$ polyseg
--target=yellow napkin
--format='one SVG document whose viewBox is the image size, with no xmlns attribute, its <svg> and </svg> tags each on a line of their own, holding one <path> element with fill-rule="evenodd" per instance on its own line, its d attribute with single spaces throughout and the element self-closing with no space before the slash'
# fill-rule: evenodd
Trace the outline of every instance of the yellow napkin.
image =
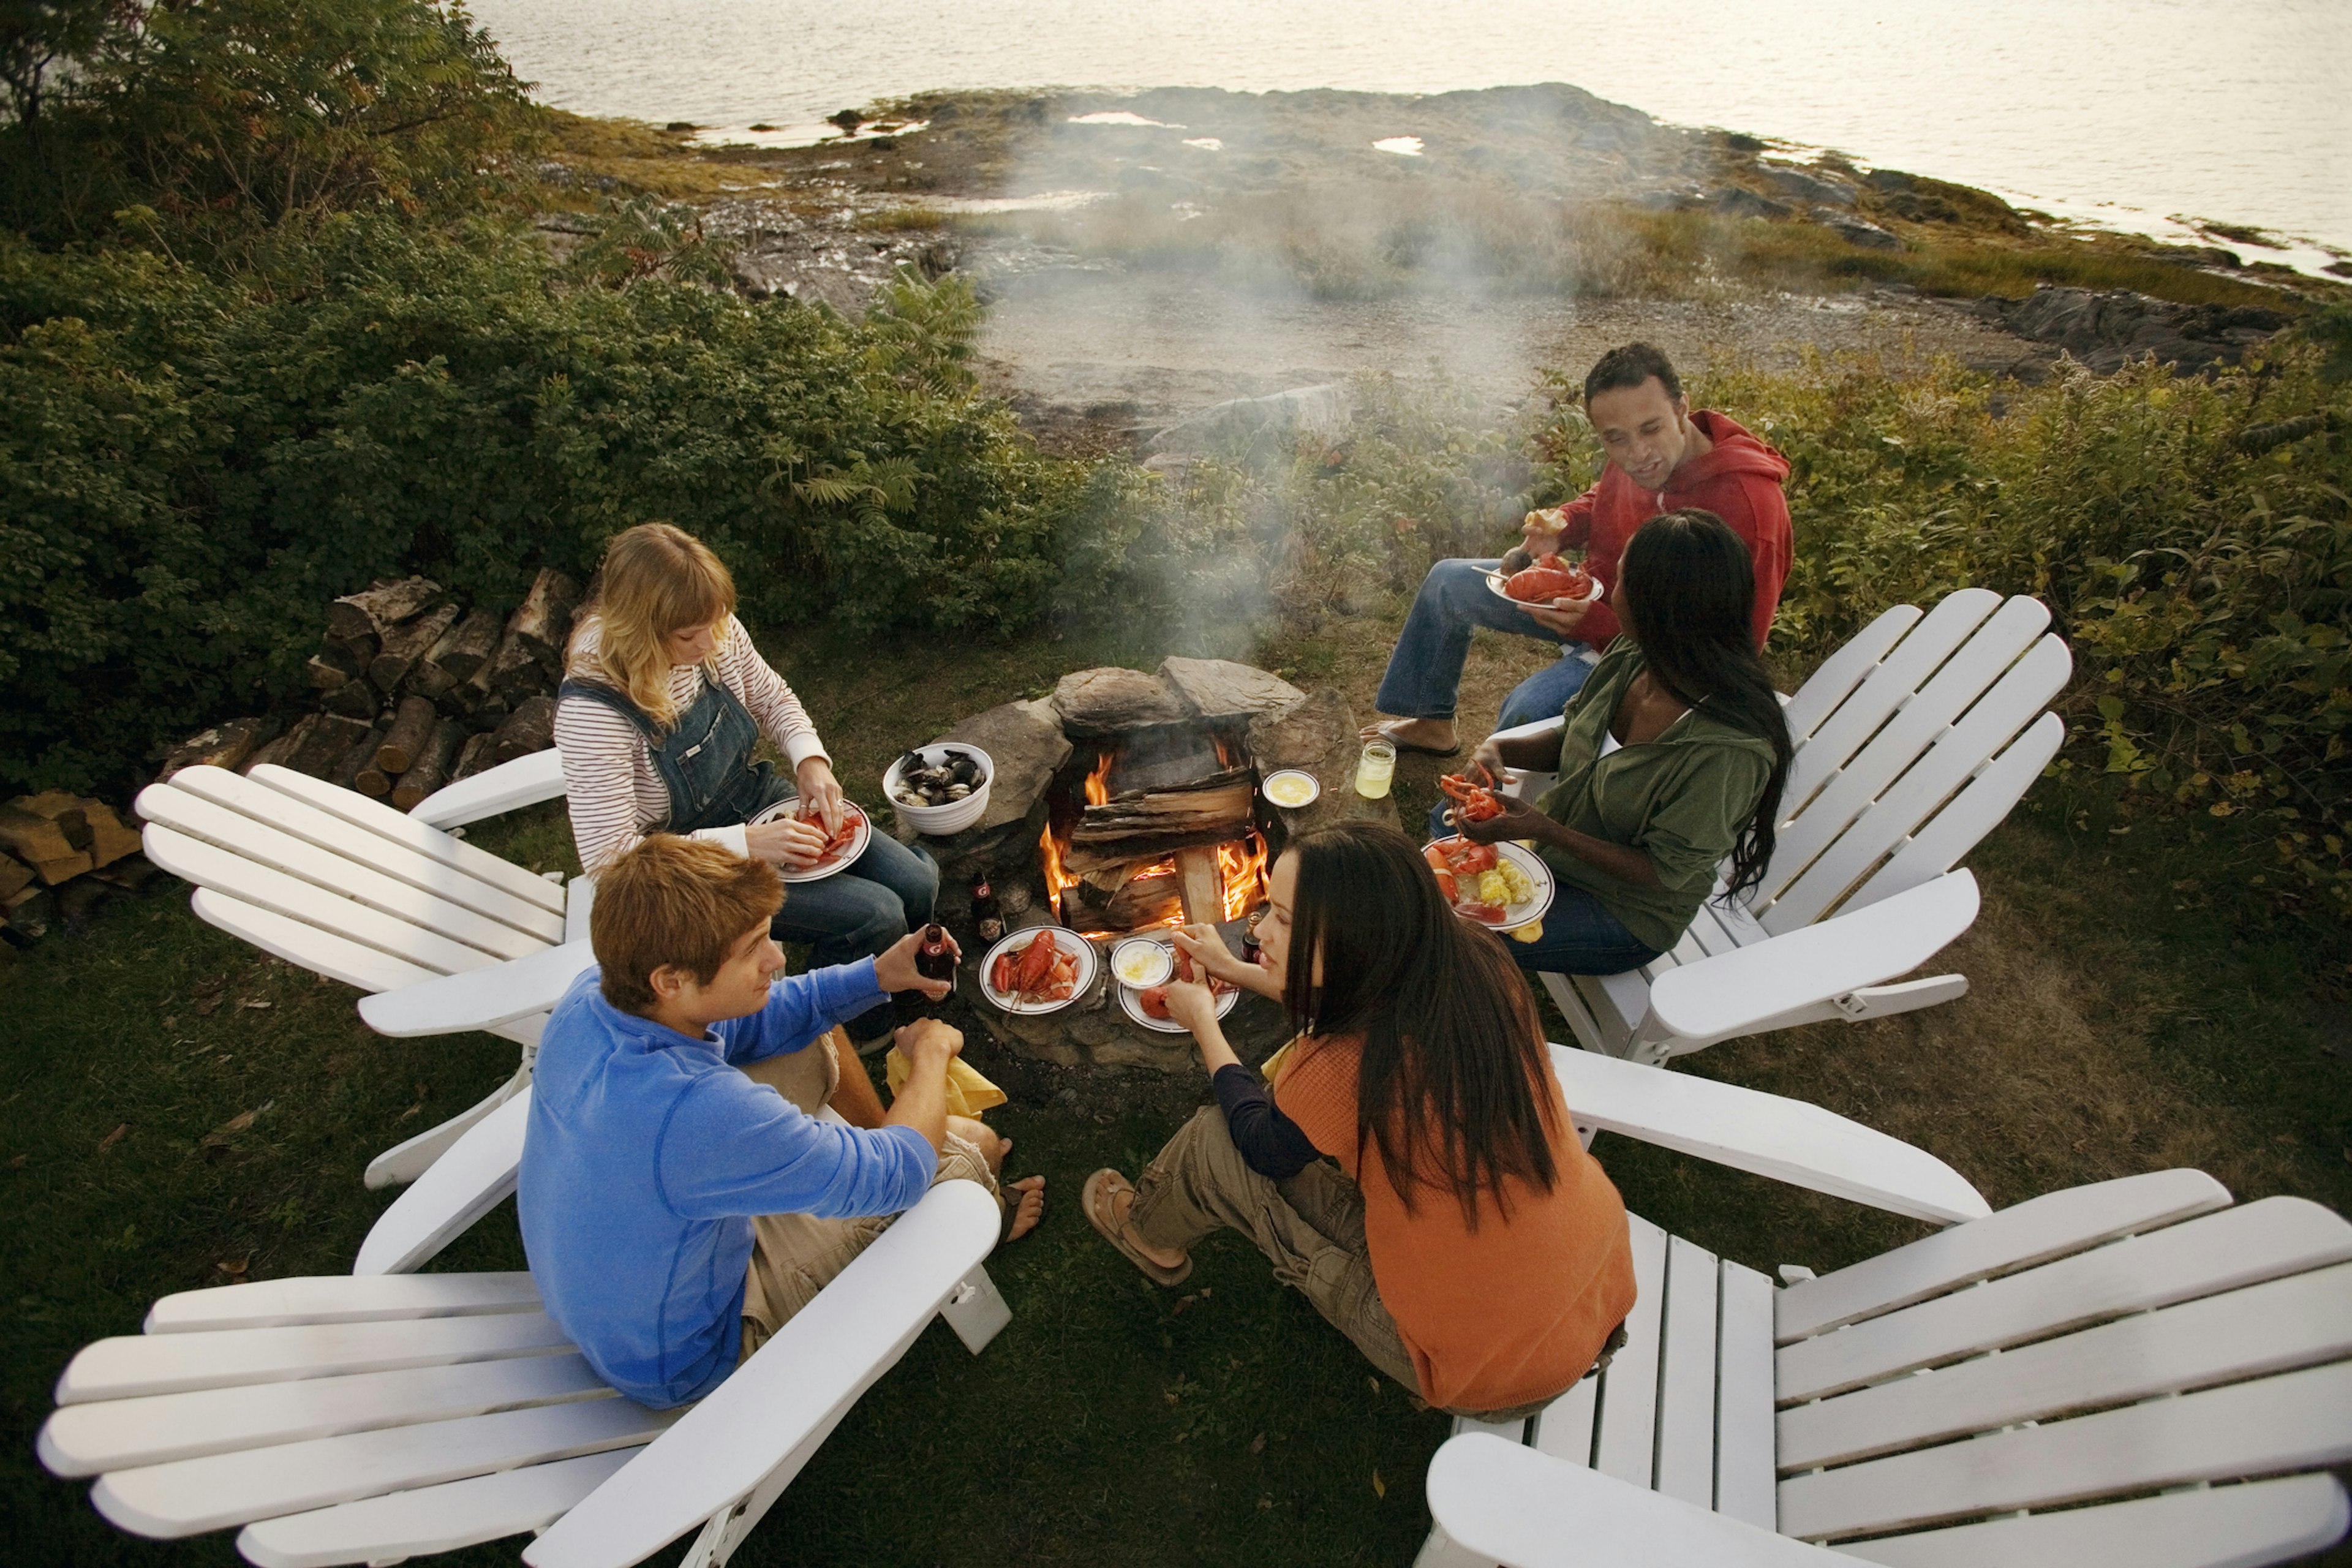
<svg viewBox="0 0 2352 1568">
<path fill-rule="evenodd" d="M 1006 1102 L 1008 1098 L 1003 1090 L 958 1057 L 949 1061 L 945 1089 L 946 1109 L 949 1114 L 977 1118 L 985 1110 Z M 910 1072 L 910 1066 L 902 1050 L 893 1046 L 885 1059 L 887 1083 L 894 1100 Z"/>
</svg>

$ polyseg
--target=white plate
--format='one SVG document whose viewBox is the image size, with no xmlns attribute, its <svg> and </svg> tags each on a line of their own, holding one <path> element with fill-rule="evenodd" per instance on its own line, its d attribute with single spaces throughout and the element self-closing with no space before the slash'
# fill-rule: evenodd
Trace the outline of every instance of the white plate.
<svg viewBox="0 0 2352 1568">
<path fill-rule="evenodd" d="M 1144 1028 L 1157 1032 L 1178 1034 L 1190 1033 L 1184 1026 L 1172 1019 L 1156 1019 L 1142 1009 L 1139 990 L 1119 983 L 1116 986 L 1120 1005 L 1129 1018 Z M 1240 991 L 1234 990 L 1223 993 L 1218 998 L 1215 1016 L 1221 1019 L 1227 1016 L 1238 1003 Z M 1173 949 L 1172 942 L 1162 942 L 1158 943 L 1168 948 L 1171 955 L 1171 975 Z"/>
<path fill-rule="evenodd" d="M 797 869 L 776 867 L 781 880 L 787 884 L 805 883 L 829 878 L 854 863 L 870 844 L 872 827 L 866 813 L 853 801 L 844 799 L 844 811 L 854 819 L 855 828 L 851 843 L 840 852 L 812 867 Z M 762 825 L 797 812 L 801 804 L 798 795 L 785 797 L 755 815 L 747 826 Z"/>
<path fill-rule="evenodd" d="M 1090 992 L 1098 964 L 1094 948 L 1083 936 L 1064 927 L 1048 925 L 1012 931 L 991 948 L 981 962 L 979 973 L 982 990 L 988 1002 L 1003 1012 L 1023 1015 L 1042 1015 L 1060 1010 Z M 1077 959 L 1076 980 L 1070 997 L 1056 1001 L 1027 1002 L 995 989 L 988 981 L 997 958 L 1005 952 L 1025 952 L 1031 940 L 1052 940 Z M 1038 931 L 1046 934 L 1042 938 L 1034 937 Z"/>
<path fill-rule="evenodd" d="M 1321 794 L 1320 783 L 1314 774 L 1302 769 L 1286 768 L 1267 774 L 1261 782 L 1260 792 L 1269 803 L 1284 809 L 1298 809 L 1312 804 Z M 1276 781 L 1293 778 L 1304 781 L 1307 792 L 1303 798 L 1296 801 L 1286 801 L 1276 798 L 1271 788 Z"/>
<path fill-rule="evenodd" d="M 1116 943 L 1109 953 L 1113 977 L 1123 985 L 1146 987 L 1161 984 L 1174 973 L 1173 950 L 1170 943 L 1146 937 L 1131 937 Z M 1121 970 L 1131 965 L 1146 971 L 1146 977 L 1139 981 L 1129 979 Z"/>
<path fill-rule="evenodd" d="M 1494 845 L 1499 858 L 1507 859 L 1527 874 L 1536 889 L 1528 899 L 1507 907 L 1499 921 L 1474 921 L 1499 931 L 1508 931 L 1538 920 L 1548 910 L 1555 896 L 1555 884 L 1552 873 L 1539 856 L 1517 843 L 1506 840 Z M 1457 842 L 1458 835 L 1434 841 L 1436 845 L 1450 846 Z"/>
<path fill-rule="evenodd" d="M 1511 574 L 1490 569 L 1484 574 L 1491 593 L 1514 604 L 1525 604 L 1529 602 L 1514 599 L 1507 592 L 1506 585 Z M 1605 591 L 1605 585 L 1595 575 L 1592 579 L 1592 591 L 1585 598 L 1574 603 L 1590 604 L 1601 598 Z"/>
</svg>

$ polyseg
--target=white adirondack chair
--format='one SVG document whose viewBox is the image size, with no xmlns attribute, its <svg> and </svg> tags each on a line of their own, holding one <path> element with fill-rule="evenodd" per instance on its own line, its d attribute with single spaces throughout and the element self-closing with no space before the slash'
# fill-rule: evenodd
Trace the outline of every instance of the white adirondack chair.
<svg viewBox="0 0 2352 1568">
<path fill-rule="evenodd" d="M 1976 879 L 1957 864 L 2014 805 L 2060 747 L 2064 722 L 2043 709 L 2070 677 L 2072 658 L 2039 601 L 1962 588 L 1925 615 L 1909 605 L 1889 609 L 1830 658 L 1783 707 L 1797 748 L 1782 801 L 1777 845 L 1764 881 L 1735 901 L 1710 900 L 1675 949 L 1638 970 L 1605 976 L 1542 975 L 1542 981 L 1586 1049 L 1655 1064 L 1729 1038 L 1807 1023 L 1890 1016 L 1965 995 L 1966 978 L 1954 973 L 1893 984 L 1968 930 L 1979 908 Z M 1511 790 L 1531 800 L 1552 783 L 1552 773 L 1527 773 Z M 1558 733 L 1558 719 L 1498 732 L 1498 739 Z"/>
<path fill-rule="evenodd" d="M 69 1363 L 38 1446 L 44 1463 L 58 1476 L 99 1476 L 92 1500 L 113 1523 L 142 1535 L 177 1536 L 242 1525 L 239 1549 L 267 1568 L 384 1562 L 546 1528 L 523 1556 L 533 1568 L 613 1568 L 639 1561 L 698 1523 L 704 1531 L 686 1562 L 699 1568 L 722 1563 L 854 1402 L 938 1311 L 976 1352 L 1010 1318 L 981 1265 L 998 1231 L 995 1206 L 971 1183 L 940 1183 L 745 1366 L 682 1418 L 612 1397 L 544 1315 L 527 1275 L 399 1275 L 288 1280 L 190 1292 L 159 1301 L 142 1335 L 99 1342 Z M 1979 1217 L 1990 1210 L 1967 1181 L 1934 1156 L 1809 1104 L 1553 1047 L 1552 1057 L 1580 1128 L 1614 1131 L 1937 1223 Z M 514 1100 L 404 1194 L 437 1183 L 523 1100 Z"/>
<path fill-rule="evenodd" d="M 37 1446 L 44 1466 L 61 1478 L 97 1477 L 91 1500 L 110 1522 L 135 1534 L 169 1539 L 240 1526 L 238 1550 L 265 1568 L 387 1563 L 528 1531 L 545 1531 L 523 1554 L 535 1568 L 619 1568 L 700 1527 L 684 1563 L 699 1568 L 723 1563 L 864 1392 L 898 1360 L 936 1314 L 977 1354 L 1011 1317 L 981 1264 L 999 1234 L 997 1205 L 975 1183 L 938 1184 L 710 1396 L 686 1411 L 648 1411 L 604 1384 L 544 1312 L 528 1273 L 312 1277 L 185 1292 L 157 1301 L 140 1335 L 98 1341 L 68 1363 Z"/>
<path fill-rule="evenodd" d="M 2314 1203 L 2279 1196 L 2231 1209 L 2229 1193 L 2202 1172 L 2174 1170 L 2055 1192 L 1822 1277 L 1784 1267 L 1787 1286 L 1634 1219 L 1639 1298 L 1617 1357 L 1529 1422 L 1504 1428 L 1462 1422 L 1431 1464 L 1426 1489 L 1435 1525 L 1416 1568 L 1822 1568 L 1859 1559 L 1896 1568 L 2252 1568 L 2320 1550 L 2342 1536 L 2352 1515 L 2329 1468 L 2352 1459 L 2352 1223 Z"/>
<path fill-rule="evenodd" d="M 215 767 L 190 767 L 138 796 L 145 851 L 154 863 L 196 885 L 191 905 L 199 917 L 283 959 L 373 993 L 362 1015 L 383 1032 L 410 1036 L 488 1029 L 519 1042 L 523 1055 L 515 1075 L 476 1107 L 380 1154 L 366 1169 L 369 1187 L 415 1180 L 473 1126 L 525 1089 L 545 1010 L 590 962 L 585 926 L 593 884 L 582 877 L 566 889 L 467 844 L 444 829 L 563 794 L 560 757 L 552 749 L 491 769 L 436 794 L 410 815 L 286 768 L 265 763 L 245 777 Z M 462 973 L 501 1003 L 476 1015 L 450 1006 L 444 993 L 422 1012 L 403 1001 L 407 988 Z M 520 1011 L 501 1005 L 518 994 L 543 999 Z"/>
</svg>

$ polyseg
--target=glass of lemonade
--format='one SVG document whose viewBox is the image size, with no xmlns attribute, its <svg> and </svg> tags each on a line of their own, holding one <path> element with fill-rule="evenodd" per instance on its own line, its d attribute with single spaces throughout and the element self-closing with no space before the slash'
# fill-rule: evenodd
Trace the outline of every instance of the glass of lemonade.
<svg viewBox="0 0 2352 1568">
<path fill-rule="evenodd" d="M 1392 742 L 1382 738 L 1366 742 L 1362 749 L 1354 781 L 1355 791 L 1365 799 L 1380 799 L 1389 795 L 1395 765 L 1396 749 Z"/>
</svg>

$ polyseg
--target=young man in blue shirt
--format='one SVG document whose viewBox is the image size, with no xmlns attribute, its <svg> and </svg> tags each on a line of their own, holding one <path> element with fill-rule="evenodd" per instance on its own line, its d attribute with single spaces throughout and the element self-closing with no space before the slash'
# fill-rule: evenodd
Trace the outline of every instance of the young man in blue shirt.
<svg viewBox="0 0 2352 1568">
<path fill-rule="evenodd" d="M 997 1191 L 995 1168 L 1008 1144 L 977 1122 L 945 1113 L 945 1078 L 962 1037 L 935 1019 L 898 1031 L 912 1069 L 887 1114 L 853 1055 L 847 1078 L 827 1035 L 898 990 L 946 991 L 916 973 L 914 935 L 877 957 L 780 979 L 783 955 L 767 933 L 784 892 L 772 868 L 713 843 L 655 835 L 601 873 L 590 928 L 597 962 L 556 1006 L 541 1040 L 517 1199 L 527 1257 L 548 1310 L 602 1376 L 625 1395 L 658 1408 L 703 1397 L 939 1179 L 967 1178 Z M 1012 1235 L 1032 1227 L 1043 1205 L 1042 1178 L 1014 1184 Z M 838 1095 L 846 1121 L 814 1115 Z"/>
</svg>

